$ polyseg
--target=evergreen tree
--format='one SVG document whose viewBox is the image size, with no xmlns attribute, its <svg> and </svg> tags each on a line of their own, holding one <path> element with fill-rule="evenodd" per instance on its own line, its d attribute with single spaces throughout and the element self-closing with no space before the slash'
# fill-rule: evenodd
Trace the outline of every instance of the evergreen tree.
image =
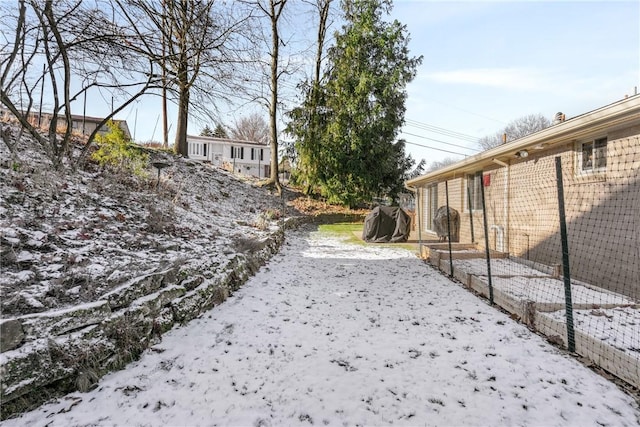
<svg viewBox="0 0 640 427">
<path fill-rule="evenodd" d="M 205 136 L 210 137 L 214 136 L 214 133 L 208 125 L 204 125 L 206 126 L 201 130 L 200 135 L 201 136 Z"/>
<path fill-rule="evenodd" d="M 414 77 L 422 58 L 410 58 L 408 50 L 408 37 L 406 27 L 397 21 L 391 23 L 383 21 L 383 14 L 388 14 L 391 8 L 391 0 L 344 0 L 342 6 L 347 22 L 336 36 L 335 46 L 329 51 L 329 69 L 322 80 L 327 83 L 321 87 L 312 87 L 300 115 L 307 114 L 309 118 L 302 121 L 302 128 L 297 128 L 298 134 L 312 131 L 315 139 L 312 144 L 307 144 L 310 165 L 306 170 L 310 183 L 317 183 L 321 193 L 331 202 L 354 206 L 378 196 L 393 196 L 401 189 L 403 178 L 415 162 L 404 155 L 404 142 L 393 143 L 404 121 L 406 86 Z"/>
<path fill-rule="evenodd" d="M 228 138 L 228 134 L 224 126 L 220 124 L 217 124 L 215 129 L 212 133 L 212 136 L 218 138 L 222 138 L 226 139 Z"/>
<path fill-rule="evenodd" d="M 201 136 L 213 137 L 218 138 L 224 138 L 224 139 L 228 138 L 228 136 L 227 132 L 224 127 L 220 124 L 216 124 L 216 126 L 214 130 L 213 130 L 207 125 L 201 130 L 200 135 Z"/>
</svg>

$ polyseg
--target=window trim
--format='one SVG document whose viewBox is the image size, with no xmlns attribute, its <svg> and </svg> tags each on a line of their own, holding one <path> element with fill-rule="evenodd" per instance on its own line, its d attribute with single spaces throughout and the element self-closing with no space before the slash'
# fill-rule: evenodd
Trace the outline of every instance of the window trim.
<svg viewBox="0 0 640 427">
<path fill-rule="evenodd" d="M 606 173 L 607 169 L 608 139 L 605 135 L 604 137 L 594 138 L 587 141 L 578 141 L 576 144 L 576 169 L 577 175 L 584 176 L 592 176 Z M 584 160 L 585 147 L 591 145 L 592 158 L 592 162 L 589 169 L 585 169 Z M 598 161 L 598 153 L 602 154 L 599 158 L 604 160 L 604 165 L 596 167 L 593 164 L 594 160 Z M 598 148 L 596 144 L 603 144 Z M 599 149 L 601 151 L 595 151 Z"/>
<path fill-rule="evenodd" d="M 424 195 L 426 203 L 425 210 L 425 214 L 424 223 L 426 231 L 435 232 L 435 227 L 433 223 L 438 207 L 438 182 L 431 184 L 424 187 Z M 425 205 L 424 201 L 422 205 Z"/>
<path fill-rule="evenodd" d="M 465 184 L 463 192 L 464 208 L 464 212 L 469 213 L 478 212 L 482 211 L 482 192 L 481 186 L 484 185 L 484 176 L 483 171 L 476 171 L 478 172 L 467 174 L 465 176 Z M 473 206 L 469 207 L 469 199 L 468 188 L 471 188 L 471 199 Z M 470 178 L 472 181 L 471 187 L 469 183 Z"/>
</svg>

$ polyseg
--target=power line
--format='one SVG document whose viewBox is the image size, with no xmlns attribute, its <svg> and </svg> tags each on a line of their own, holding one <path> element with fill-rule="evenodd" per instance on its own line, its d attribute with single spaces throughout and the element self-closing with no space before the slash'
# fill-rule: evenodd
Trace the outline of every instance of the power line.
<svg viewBox="0 0 640 427">
<path fill-rule="evenodd" d="M 451 154 L 459 155 L 467 157 L 466 156 L 468 155 L 461 153 L 447 150 L 420 144 L 414 142 L 410 142 L 405 140 L 405 143 L 408 144 L 417 146 L 434 150 L 444 152 Z"/>
<path fill-rule="evenodd" d="M 410 126 L 437 133 L 444 135 L 467 140 L 471 142 L 476 142 L 479 138 L 470 135 L 436 126 L 408 119 L 406 121 L 408 126 Z"/>
<path fill-rule="evenodd" d="M 420 135 L 414 134 L 407 132 L 403 132 L 404 134 L 425 139 L 444 144 L 461 148 L 472 151 L 481 151 L 481 150 L 460 145 L 443 141 L 431 138 L 425 137 Z"/>
</svg>

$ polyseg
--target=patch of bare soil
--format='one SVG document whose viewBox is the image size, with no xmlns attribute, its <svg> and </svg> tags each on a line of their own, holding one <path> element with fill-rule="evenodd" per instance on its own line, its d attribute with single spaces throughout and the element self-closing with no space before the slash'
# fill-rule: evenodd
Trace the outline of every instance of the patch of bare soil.
<svg viewBox="0 0 640 427">
<path fill-rule="evenodd" d="M 315 217 L 328 216 L 326 215 L 335 216 L 343 215 L 346 218 L 356 218 L 360 217 L 364 218 L 369 211 L 368 209 L 352 209 L 342 206 L 329 204 L 324 201 L 305 195 L 296 189 L 287 189 L 285 196 L 288 201 L 286 204 L 301 213 Z"/>
</svg>

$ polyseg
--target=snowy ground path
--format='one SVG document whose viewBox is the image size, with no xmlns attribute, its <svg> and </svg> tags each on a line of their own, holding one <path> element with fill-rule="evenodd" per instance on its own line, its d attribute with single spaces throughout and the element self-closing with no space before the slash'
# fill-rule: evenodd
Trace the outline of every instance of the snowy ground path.
<svg viewBox="0 0 640 427">
<path fill-rule="evenodd" d="M 49 425 L 172 425 L 177 426 L 200 425 L 253 426 L 317 425 L 550 426 L 638 426 L 640 411 L 631 397 L 482 300 L 448 280 L 406 250 L 385 247 L 349 245 L 336 236 L 301 230 L 289 233 L 283 250 L 227 302 L 192 322 L 165 335 L 163 341 L 126 369 L 106 376 L 92 392 L 71 394 L 14 420 L 5 420 L 0 426 Z"/>
</svg>

